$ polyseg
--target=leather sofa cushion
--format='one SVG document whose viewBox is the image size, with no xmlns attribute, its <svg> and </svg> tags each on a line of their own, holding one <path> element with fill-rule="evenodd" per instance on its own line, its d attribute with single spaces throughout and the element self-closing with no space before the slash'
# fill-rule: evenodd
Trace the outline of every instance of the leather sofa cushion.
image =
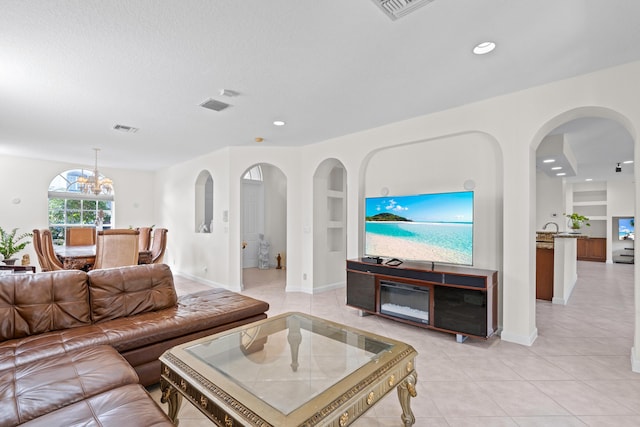
<svg viewBox="0 0 640 427">
<path fill-rule="evenodd" d="M 103 331 L 112 346 L 122 353 L 128 350 L 149 346 L 156 343 L 214 328 L 265 313 L 269 308 L 269 303 L 223 289 L 216 288 L 196 293 L 179 298 L 177 305 L 160 311 L 145 313 L 130 317 L 114 319 L 107 322 L 101 322 L 93 325 Z"/>
<path fill-rule="evenodd" d="M 69 351 L 99 345 L 109 344 L 108 337 L 104 334 L 102 330 L 92 325 L 56 331 L 0 342 L 0 371 L 6 369 L 30 363 L 45 357 L 49 357 L 63 354 Z"/>
<path fill-rule="evenodd" d="M 120 387 L 97 395 L 47 414 L 22 425 L 32 427 L 40 426 L 44 427 L 61 426 L 89 426 L 112 427 L 138 426 L 153 427 L 175 427 L 163 411 L 152 399 L 143 387 L 137 384 L 133 384 Z"/>
<path fill-rule="evenodd" d="M 44 358 L 16 368 L 0 371 L 0 427 L 13 426 L 30 420 L 100 393 L 129 384 L 137 384 L 138 378 L 132 367 L 111 346 L 99 346 L 78 350 L 54 357 Z"/>
<path fill-rule="evenodd" d="M 89 296 L 87 286 L 87 276 L 85 272 L 74 270 L 64 270 L 35 274 L 22 274 L 0 275 L 0 337 L 0 341 L 58 330 L 67 329 L 90 324 Z"/>
<path fill-rule="evenodd" d="M 89 287 L 92 319 L 95 323 L 164 309 L 175 306 L 177 302 L 177 297 L 170 268 L 163 264 L 150 264 L 134 266 L 93 270 L 88 273 L 89 279 Z"/>
<path fill-rule="evenodd" d="M 29 363 L 40 358 L 52 356 L 76 349 L 105 344 L 111 345 L 120 352 L 151 346 L 156 343 L 197 333 L 201 331 L 220 327 L 264 314 L 269 308 L 269 303 L 223 289 L 215 288 L 181 297 L 177 305 L 163 310 L 100 322 L 92 325 L 51 332 L 7 341 L 0 343 L 0 370 Z"/>
</svg>

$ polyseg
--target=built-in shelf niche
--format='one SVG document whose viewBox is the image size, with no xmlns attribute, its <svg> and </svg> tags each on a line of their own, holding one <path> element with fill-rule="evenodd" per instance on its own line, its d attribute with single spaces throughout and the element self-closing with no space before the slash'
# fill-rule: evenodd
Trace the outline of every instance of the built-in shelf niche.
<svg viewBox="0 0 640 427">
<path fill-rule="evenodd" d="M 332 168 L 328 174 L 326 194 L 327 214 L 327 251 L 332 252 L 343 251 L 345 243 L 344 225 L 346 213 L 345 205 L 344 180 L 345 171 L 343 167 L 337 165 Z"/>
<path fill-rule="evenodd" d="M 346 253 L 346 172 L 344 166 L 337 159 L 326 159 L 318 168 L 314 176 L 314 224 L 314 286 L 324 286 L 344 282 L 344 271 L 343 264 Z"/>
<path fill-rule="evenodd" d="M 607 237 L 607 193 L 606 182 L 595 182 L 593 183 L 577 183 L 573 185 L 572 197 L 573 197 L 572 207 L 574 213 L 578 213 L 589 218 L 590 227 L 584 227 L 584 232 L 592 237 Z"/>
</svg>

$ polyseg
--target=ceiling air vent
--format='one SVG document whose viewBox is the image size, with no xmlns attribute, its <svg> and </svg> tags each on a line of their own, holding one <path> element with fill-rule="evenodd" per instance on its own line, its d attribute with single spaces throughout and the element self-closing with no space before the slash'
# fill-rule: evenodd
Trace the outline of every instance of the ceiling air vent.
<svg viewBox="0 0 640 427">
<path fill-rule="evenodd" d="M 208 109 L 216 111 L 221 111 L 229 107 L 231 105 L 226 103 L 212 99 L 208 99 L 210 100 L 205 101 L 199 105 L 201 106 Z"/>
<path fill-rule="evenodd" d="M 385 13 L 389 17 L 393 20 L 395 20 L 433 1 L 434 0 L 373 0 L 375 4 L 379 6 Z"/>
<path fill-rule="evenodd" d="M 117 125 L 114 125 L 113 129 L 123 132 L 134 133 L 138 131 L 138 128 L 133 127 L 119 124 L 115 124 Z"/>
</svg>

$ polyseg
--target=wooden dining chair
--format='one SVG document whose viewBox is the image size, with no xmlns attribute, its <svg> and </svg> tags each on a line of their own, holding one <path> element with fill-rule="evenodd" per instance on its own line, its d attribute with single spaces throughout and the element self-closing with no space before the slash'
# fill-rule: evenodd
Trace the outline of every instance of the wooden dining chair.
<svg viewBox="0 0 640 427">
<path fill-rule="evenodd" d="M 69 227 L 66 231 L 65 245 L 70 246 L 81 246 L 96 245 L 96 229 L 92 227 Z"/>
<path fill-rule="evenodd" d="M 96 255 L 93 269 L 101 269 L 125 266 L 134 265 L 138 264 L 139 251 L 138 247 L 139 241 L 139 231 L 131 229 L 110 229 L 106 230 L 98 231 L 96 246 Z"/>
<path fill-rule="evenodd" d="M 146 251 L 150 250 L 152 227 L 140 227 L 135 229 L 139 231 L 139 251 Z"/>
<path fill-rule="evenodd" d="M 153 237 L 151 249 L 151 253 L 152 263 L 162 263 L 166 248 L 167 240 L 167 236 L 168 230 L 165 228 L 158 228 L 153 231 Z"/>
<path fill-rule="evenodd" d="M 33 231 L 33 243 L 34 247 L 42 272 L 50 271 L 50 269 L 48 261 L 44 254 L 43 250 L 42 241 L 42 232 L 45 230 L 35 229 Z"/>
<path fill-rule="evenodd" d="M 41 246 L 44 258 L 45 258 L 48 265 L 49 271 L 62 270 L 64 269 L 63 263 L 59 260 L 55 253 L 51 232 L 48 228 L 40 231 L 41 241 Z"/>
</svg>

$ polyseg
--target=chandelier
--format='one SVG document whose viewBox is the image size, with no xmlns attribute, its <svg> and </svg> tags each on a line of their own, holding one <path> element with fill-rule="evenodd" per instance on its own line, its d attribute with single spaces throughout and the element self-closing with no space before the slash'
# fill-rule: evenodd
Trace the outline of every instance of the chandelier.
<svg viewBox="0 0 640 427">
<path fill-rule="evenodd" d="M 99 195 L 103 194 L 110 195 L 113 191 L 113 183 L 111 179 L 105 177 L 101 178 L 98 169 L 98 156 L 99 148 L 94 148 L 95 152 L 95 165 L 92 176 L 85 176 L 85 175 L 78 177 L 76 183 L 81 193 Z"/>
</svg>

